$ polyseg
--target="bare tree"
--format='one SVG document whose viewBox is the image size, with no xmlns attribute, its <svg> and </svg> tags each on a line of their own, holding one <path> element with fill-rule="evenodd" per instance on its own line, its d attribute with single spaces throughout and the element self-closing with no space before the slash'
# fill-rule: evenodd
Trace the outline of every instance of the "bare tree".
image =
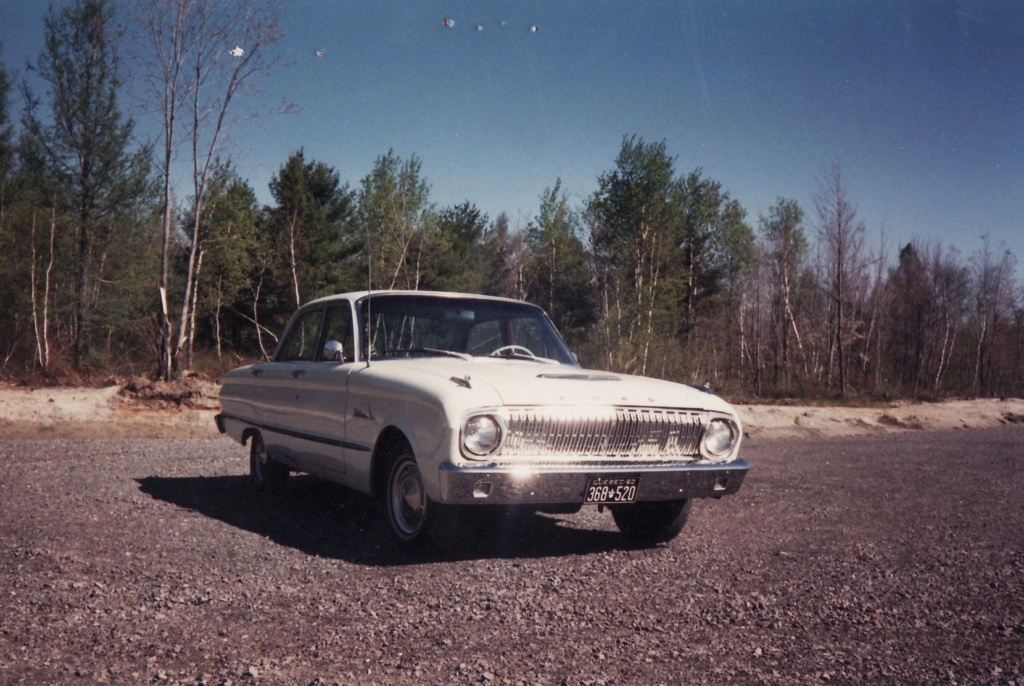
<svg viewBox="0 0 1024 686">
<path fill-rule="evenodd" d="M 889 309 L 891 298 L 889 283 L 885 276 L 888 248 L 884 231 L 879 239 L 878 251 L 871 256 L 869 261 L 874 269 L 869 304 L 870 318 L 865 339 L 862 363 L 862 372 L 866 380 L 870 368 L 873 372 L 872 385 L 877 389 L 881 384 L 882 377 L 883 315 Z"/>
<path fill-rule="evenodd" d="M 849 298 L 855 283 L 861 280 L 865 266 L 862 258 L 864 226 L 856 217 L 856 210 L 848 199 L 842 176 L 841 164 L 837 161 L 819 178 L 813 202 L 817 213 L 820 245 L 824 252 L 828 321 L 827 366 L 828 384 L 831 389 L 837 383 L 840 396 L 847 392 L 847 357 L 850 332 L 854 329 Z"/>
<path fill-rule="evenodd" d="M 998 257 L 992 253 L 987 236 L 985 236 L 983 249 L 971 257 L 977 324 L 977 342 L 975 348 L 973 391 L 979 395 L 991 395 L 999 385 L 997 377 L 1000 366 L 1000 352 L 997 346 L 997 338 L 1006 321 L 1011 319 L 1014 306 L 1014 276 L 1016 259 L 1009 250 L 1004 249 Z"/>
<path fill-rule="evenodd" d="M 251 0 L 223 3 L 212 0 L 147 0 L 137 5 L 136 16 L 149 49 L 139 54 L 144 83 L 157 95 L 163 118 L 163 249 L 159 284 L 162 306 L 161 319 L 160 374 L 168 378 L 190 336 L 197 279 L 197 261 L 202 249 L 202 211 L 210 179 L 221 164 L 231 106 L 246 86 L 268 72 L 277 62 L 268 56 L 268 49 L 279 37 L 278 12 L 274 3 Z M 167 300 L 171 243 L 177 210 L 174 205 L 172 164 L 179 147 L 178 135 L 183 116 L 190 158 L 193 205 L 186 278 L 177 336 L 173 334 Z"/>
<path fill-rule="evenodd" d="M 160 373 L 165 379 L 170 376 L 173 356 L 171 323 L 167 297 L 171 241 L 177 211 L 174 200 L 171 168 L 176 149 L 179 112 L 187 105 L 188 83 L 184 74 L 189 47 L 195 42 L 198 30 L 197 13 L 192 11 L 193 0 L 153 0 L 135 7 L 139 24 L 144 32 L 148 48 L 135 56 L 138 63 L 144 65 L 139 73 L 149 95 L 156 95 L 163 121 L 163 140 L 160 171 L 162 178 L 162 193 L 163 203 L 161 269 L 158 281 L 161 307 L 160 318 L 159 365 Z"/>
</svg>

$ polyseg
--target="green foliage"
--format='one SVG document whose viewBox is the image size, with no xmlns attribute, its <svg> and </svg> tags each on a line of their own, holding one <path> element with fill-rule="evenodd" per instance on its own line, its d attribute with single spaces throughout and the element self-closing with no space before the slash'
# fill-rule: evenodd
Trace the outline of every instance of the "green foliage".
<svg viewBox="0 0 1024 686">
<path fill-rule="evenodd" d="M 111 328 L 119 318 L 110 319 L 120 309 L 118 289 L 106 288 L 111 283 L 127 287 L 129 276 L 115 272 L 120 266 L 133 267 L 131 260 L 119 261 L 116 254 L 125 249 L 131 251 L 140 208 L 151 195 L 148 149 L 131 149 L 134 123 L 122 115 L 116 99 L 121 83 L 117 73 L 116 33 L 113 4 L 107 0 L 81 0 L 61 10 L 51 9 L 45 23 L 45 46 L 35 69 L 52 94 L 49 120 L 41 118 L 37 101 L 28 94 L 28 107 L 23 120 L 28 156 L 38 159 L 58 192 L 53 196 L 58 204 L 58 214 L 67 217 L 76 241 L 69 257 L 74 276 L 63 285 L 74 294 L 76 305 L 70 328 L 74 342 L 75 364 L 80 368 L 103 362 L 92 355 L 96 341 L 110 341 Z"/>
<path fill-rule="evenodd" d="M 2 221 L 3 209 L 6 203 L 6 192 L 7 185 L 14 161 L 14 142 L 13 127 L 10 114 L 10 96 L 12 85 L 9 74 L 3 62 L 2 44 L 0 44 L 0 221 Z"/>
<path fill-rule="evenodd" d="M 647 144 L 635 137 L 625 138 L 614 169 L 598 178 L 599 187 L 588 206 L 597 282 L 603 307 L 601 336 L 608 367 L 645 374 L 651 355 L 651 346 L 670 330 L 677 315 L 681 283 L 665 273 L 673 258 L 682 222 L 682 190 L 674 174 L 674 160 L 667 155 L 665 143 Z"/>
<path fill-rule="evenodd" d="M 373 170 L 363 179 L 358 197 L 358 218 L 360 229 L 367 236 L 367 254 L 372 263 L 373 288 L 418 288 L 422 277 L 422 259 L 424 243 L 435 217 L 428 200 L 429 186 L 421 175 L 421 161 L 414 155 L 404 162 L 390 150 L 387 154 L 377 158 Z"/>
<path fill-rule="evenodd" d="M 481 292 L 486 276 L 481 267 L 481 241 L 487 226 L 487 217 L 468 201 L 459 205 L 442 209 L 426 237 L 423 249 L 421 289 L 477 293 Z"/>
<path fill-rule="evenodd" d="M 650 145 L 635 137 L 625 139 L 614 170 L 599 178 L 599 189 L 588 206 L 597 282 L 603 309 L 601 337 L 608 366 L 618 369 L 678 377 L 684 375 L 694 379 L 711 373 L 694 362 L 683 368 L 681 350 L 700 353 L 692 358 L 707 361 L 718 348 L 729 347 L 733 332 L 729 320 L 720 315 L 741 306 L 741 280 L 755 262 L 754 239 L 742 207 L 721 189 L 720 183 L 703 178 L 699 169 L 682 178 L 675 177 L 674 162 L 667 154 L 664 142 Z"/>
<path fill-rule="evenodd" d="M 535 222 L 526 227 L 525 243 L 533 259 L 529 262 L 527 299 L 543 306 L 554 323 L 571 345 L 582 339 L 587 328 L 596 321 L 595 298 L 593 293 L 588 255 L 580 236 L 581 230 L 578 215 L 569 206 L 568 196 L 561 189 L 561 180 L 557 179 L 554 188 L 549 188 L 541 195 L 540 212 Z"/>
<path fill-rule="evenodd" d="M 723 190 L 719 182 L 701 178 L 701 171 L 697 170 L 688 175 L 682 185 L 683 222 L 677 242 L 679 259 L 672 262 L 678 266 L 678 278 L 686 284 L 683 289 L 685 310 L 684 331 L 688 333 L 706 316 L 716 310 L 724 291 L 752 266 L 755 256 L 753 230 L 745 223 L 745 210 Z"/>
<path fill-rule="evenodd" d="M 197 296 L 197 317 L 207 338 L 215 346 L 219 359 L 225 341 L 235 348 L 245 349 L 255 344 L 256 336 L 248 318 L 252 311 L 247 302 L 253 298 L 253 283 L 265 268 L 266 243 L 260 229 L 261 213 L 253 189 L 228 165 L 223 165 L 211 179 L 208 189 L 202 224 L 202 260 L 196 282 Z M 192 219 L 186 217 L 186 225 L 192 225 Z"/>
<path fill-rule="evenodd" d="M 284 303 L 289 301 L 293 308 L 304 302 L 338 291 L 342 285 L 338 264 L 351 249 L 352 221 L 355 209 L 354 194 L 341 181 L 338 173 L 324 162 L 306 161 L 303 150 L 292 155 L 270 182 L 270 191 L 277 205 L 268 209 L 265 226 L 277 257 L 273 272 Z M 283 297 L 286 291 L 290 297 Z"/>
<path fill-rule="evenodd" d="M 597 189 L 581 207 L 573 207 L 560 179 L 541 194 L 538 215 L 522 229 L 503 213 L 491 221 L 470 201 L 436 210 L 419 158 L 384 154 L 353 191 L 327 163 L 308 160 L 302 150 L 288 157 L 270 183 L 272 205 L 260 208 L 250 185 L 212 151 L 197 222 L 195 202 L 181 217 L 169 202 L 176 233 L 170 251 L 170 300 L 194 303 L 194 314 L 182 319 L 188 350 L 216 370 L 271 354 L 281 327 L 297 305 L 328 293 L 364 289 L 371 269 L 373 287 L 468 291 L 530 300 L 543 306 L 586 365 L 712 385 L 713 390 L 781 396 L 827 394 L 916 395 L 1021 393 L 1024 388 L 1024 301 L 1011 252 L 985 249 L 964 261 L 956 251 L 908 243 L 891 263 L 883 245 L 869 255 L 836 163 L 820 182 L 815 197 L 817 236 L 807 237 L 803 207 L 781 197 L 759 217 L 757 243 L 742 206 L 700 169 L 680 175 L 666 145 L 626 136 L 612 167 L 597 178 Z M 151 363 L 163 341 L 155 281 L 161 281 L 162 203 L 148 179 L 149 150 L 132 145 L 133 124 L 118 107 L 117 53 L 111 0 L 78 0 L 48 16 L 46 42 L 36 68 L 51 93 L 44 104 L 23 85 L 25 103 L 17 141 L 9 109 L 10 75 L 0 67 L 0 374 L 37 369 L 52 375 L 126 370 Z"/>
</svg>

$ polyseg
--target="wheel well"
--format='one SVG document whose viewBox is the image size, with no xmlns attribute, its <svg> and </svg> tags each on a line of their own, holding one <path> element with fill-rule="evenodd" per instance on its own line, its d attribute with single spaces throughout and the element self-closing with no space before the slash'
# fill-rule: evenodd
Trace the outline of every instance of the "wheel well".
<svg viewBox="0 0 1024 686">
<path fill-rule="evenodd" d="M 250 440 L 254 437 L 260 434 L 259 430 L 254 428 L 248 428 L 243 431 L 241 438 L 241 445 L 247 445 Z"/>
<path fill-rule="evenodd" d="M 392 460 L 404 450 L 412 452 L 410 443 L 402 431 L 395 427 L 389 426 L 384 429 L 378 437 L 375 446 L 372 460 L 371 475 L 372 495 L 376 497 L 385 492 L 389 466 Z"/>
</svg>

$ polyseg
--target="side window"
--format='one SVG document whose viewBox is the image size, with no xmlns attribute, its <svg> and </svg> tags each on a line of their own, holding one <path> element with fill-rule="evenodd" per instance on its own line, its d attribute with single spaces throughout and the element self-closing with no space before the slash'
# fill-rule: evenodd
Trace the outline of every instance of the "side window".
<svg viewBox="0 0 1024 686">
<path fill-rule="evenodd" d="M 323 314 L 323 310 L 314 310 L 304 314 L 293 326 L 279 356 L 277 361 L 312 361 L 317 353 L 319 332 Z"/>
<path fill-rule="evenodd" d="M 336 341 L 342 343 L 343 355 L 343 362 L 352 362 L 354 358 L 354 336 L 351 309 L 348 303 L 344 303 L 330 308 L 326 311 L 325 333 L 323 339 L 324 344 L 329 341 Z M 321 359 L 322 349 L 317 354 L 317 360 Z"/>
</svg>

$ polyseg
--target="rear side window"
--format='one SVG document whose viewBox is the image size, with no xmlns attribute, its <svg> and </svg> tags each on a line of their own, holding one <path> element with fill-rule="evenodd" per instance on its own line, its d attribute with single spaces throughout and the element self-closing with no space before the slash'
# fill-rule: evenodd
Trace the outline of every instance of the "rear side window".
<svg viewBox="0 0 1024 686">
<path fill-rule="evenodd" d="M 354 337 L 350 305 L 345 301 L 342 305 L 329 308 L 326 312 L 326 319 L 323 339 L 325 344 L 333 340 L 342 344 L 343 350 L 343 362 L 352 362 L 354 358 Z"/>
</svg>

